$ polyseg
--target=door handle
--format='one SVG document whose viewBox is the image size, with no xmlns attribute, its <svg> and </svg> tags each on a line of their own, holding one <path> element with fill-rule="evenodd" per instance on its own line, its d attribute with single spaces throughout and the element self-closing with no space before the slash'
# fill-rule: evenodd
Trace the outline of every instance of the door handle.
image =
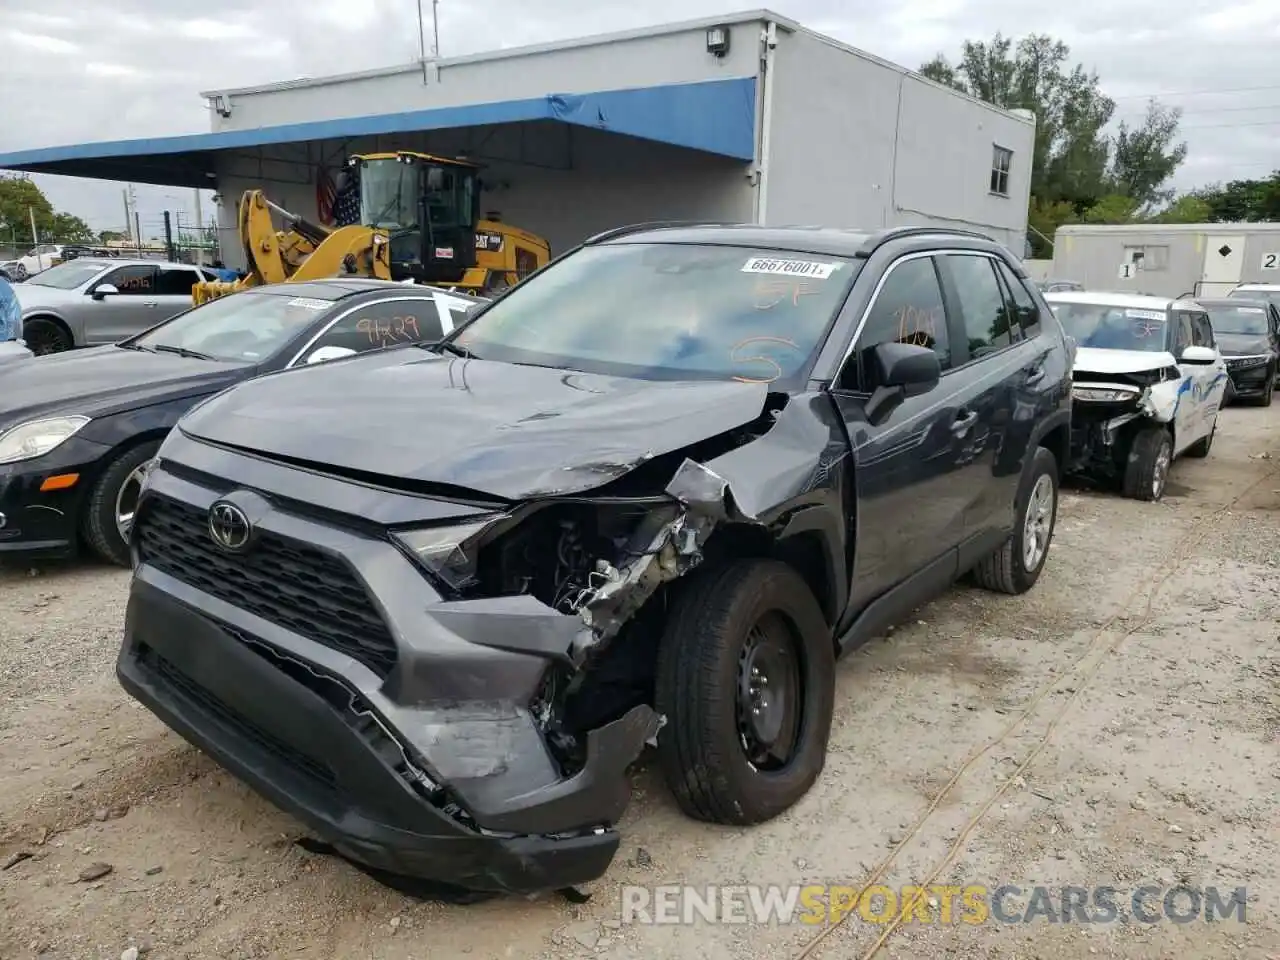
<svg viewBox="0 0 1280 960">
<path fill-rule="evenodd" d="M 154 307 L 158 306 L 158 301 L 154 300 L 147 300 L 143 302 L 144 306 L 149 307 Z"/>
<path fill-rule="evenodd" d="M 965 433 L 975 424 L 978 419 L 978 414 L 975 412 L 967 412 L 963 410 L 957 413 L 956 419 L 952 425 L 951 430 L 958 435 Z"/>
</svg>

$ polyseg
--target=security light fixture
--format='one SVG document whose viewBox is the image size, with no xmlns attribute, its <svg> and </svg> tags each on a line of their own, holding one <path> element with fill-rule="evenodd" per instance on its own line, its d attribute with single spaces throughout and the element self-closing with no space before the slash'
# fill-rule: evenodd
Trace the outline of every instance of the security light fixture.
<svg viewBox="0 0 1280 960">
<path fill-rule="evenodd" d="M 719 58 L 723 58 L 728 53 L 730 45 L 730 33 L 727 27 L 721 26 L 716 26 L 707 29 L 706 36 L 706 47 L 708 52 Z"/>
</svg>

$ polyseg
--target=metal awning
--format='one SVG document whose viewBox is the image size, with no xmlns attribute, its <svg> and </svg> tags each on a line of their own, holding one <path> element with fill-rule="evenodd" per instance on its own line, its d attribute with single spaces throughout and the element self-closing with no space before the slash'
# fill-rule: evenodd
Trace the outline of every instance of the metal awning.
<svg viewBox="0 0 1280 960">
<path fill-rule="evenodd" d="M 0 169 L 186 187 L 216 188 L 216 153 L 281 144 L 516 123 L 550 121 L 596 129 L 745 161 L 753 160 L 755 144 L 755 79 L 749 77 L 580 94 L 552 94 L 534 98 L 308 122 L 217 133 L 79 144 L 0 154 Z"/>
</svg>

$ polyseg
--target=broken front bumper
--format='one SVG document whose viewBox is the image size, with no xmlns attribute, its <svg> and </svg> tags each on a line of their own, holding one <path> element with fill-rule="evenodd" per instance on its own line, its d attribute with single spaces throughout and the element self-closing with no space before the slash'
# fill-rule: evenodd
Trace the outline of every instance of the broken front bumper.
<svg viewBox="0 0 1280 960">
<path fill-rule="evenodd" d="M 351 859 L 376 869 L 479 890 L 526 893 L 585 883 L 605 872 L 620 842 L 613 829 L 631 796 L 626 769 L 659 728 L 655 713 L 643 705 L 588 733 L 583 767 L 570 775 L 563 773 L 530 709 L 576 618 L 562 617 L 527 597 L 495 610 L 484 603 L 443 603 L 415 566 L 390 544 L 268 507 L 254 516 L 259 539 L 252 549 L 270 557 L 271 582 L 250 581 L 258 560 L 211 553 L 205 516 L 218 495 L 157 467 L 134 527 L 138 555 L 117 673 L 126 690 L 192 743 Z M 381 627 L 393 644 L 390 660 L 371 657 L 368 645 Z M 306 551 L 322 554 L 339 566 L 315 566 Z M 318 608 L 314 620 L 297 600 L 308 589 L 307 606 Z M 355 604 L 364 603 L 377 619 L 365 619 Z"/>
</svg>

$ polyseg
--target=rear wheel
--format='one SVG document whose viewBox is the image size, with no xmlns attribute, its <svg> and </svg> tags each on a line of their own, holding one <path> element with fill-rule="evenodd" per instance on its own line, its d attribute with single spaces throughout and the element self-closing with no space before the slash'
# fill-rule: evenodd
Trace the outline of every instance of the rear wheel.
<svg viewBox="0 0 1280 960">
<path fill-rule="evenodd" d="M 1128 454 L 1123 483 L 1124 496 L 1146 501 L 1158 501 L 1163 496 L 1173 458 L 1173 443 L 1170 431 L 1159 427 L 1149 427 L 1140 431 L 1134 438 Z"/>
<path fill-rule="evenodd" d="M 1015 506 L 1015 528 L 1003 545 L 977 565 L 972 572 L 973 580 L 982 588 L 1014 595 L 1024 593 L 1036 583 L 1046 561 L 1055 526 L 1058 500 L 1058 464 L 1052 452 L 1043 447 L 1037 447 L 1020 485 Z"/>
<path fill-rule="evenodd" d="M 146 466 L 159 449 L 160 441 L 151 441 L 125 450 L 109 463 L 95 484 L 86 504 L 84 519 L 84 537 L 91 549 L 106 562 L 126 567 L 130 566 L 129 540 L 142 483 L 146 475 Z"/>
<path fill-rule="evenodd" d="M 23 321 L 22 336 L 29 350 L 37 357 L 70 350 L 73 346 L 73 341 L 68 331 L 57 321 L 43 316 Z"/>
<path fill-rule="evenodd" d="M 777 561 L 749 559 L 710 569 L 681 584 L 660 643 L 655 703 L 668 722 L 658 739 L 659 760 L 666 779 L 681 809 L 694 819 L 736 825 L 758 824 L 785 812 L 807 793 L 823 769 L 832 717 L 834 694 L 834 645 L 830 629 L 807 583 L 791 568 Z"/>
</svg>

